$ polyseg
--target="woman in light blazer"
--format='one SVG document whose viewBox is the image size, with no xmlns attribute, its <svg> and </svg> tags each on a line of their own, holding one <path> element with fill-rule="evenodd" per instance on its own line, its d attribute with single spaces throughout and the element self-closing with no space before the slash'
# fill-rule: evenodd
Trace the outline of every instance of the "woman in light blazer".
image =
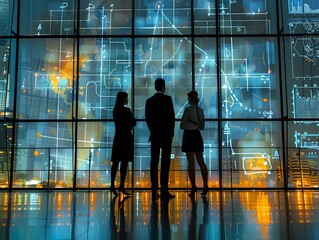
<svg viewBox="0 0 319 240">
<path fill-rule="evenodd" d="M 191 191 L 189 194 L 191 196 L 195 194 L 197 190 L 197 187 L 195 181 L 195 156 L 200 168 L 204 184 L 204 187 L 201 195 L 206 195 L 209 190 L 208 185 L 208 174 L 207 167 L 204 161 L 203 154 L 204 149 L 202 136 L 200 130 L 203 130 L 205 126 L 205 121 L 203 109 L 198 106 L 199 99 L 198 98 L 198 93 L 195 91 L 191 91 L 187 94 L 189 106 L 185 108 L 181 121 L 180 128 L 185 131 L 183 132 L 182 147 L 182 151 L 186 153 L 187 158 L 188 162 L 188 172 L 190 180 L 192 186 Z"/>
</svg>

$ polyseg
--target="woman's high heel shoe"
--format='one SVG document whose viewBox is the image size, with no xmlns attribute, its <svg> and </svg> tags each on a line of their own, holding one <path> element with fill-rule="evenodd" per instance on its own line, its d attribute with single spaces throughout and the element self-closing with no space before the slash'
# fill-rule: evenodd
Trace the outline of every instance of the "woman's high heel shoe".
<svg viewBox="0 0 319 240">
<path fill-rule="evenodd" d="M 192 187 L 191 190 L 191 192 L 187 195 L 191 196 L 195 195 L 195 194 L 197 191 L 197 187 Z"/>
<path fill-rule="evenodd" d="M 115 189 L 114 187 L 110 187 L 110 191 L 116 196 L 119 196 L 119 194 Z"/>
<path fill-rule="evenodd" d="M 120 193 L 121 193 L 126 196 L 131 196 L 131 194 L 127 192 L 124 188 L 121 188 L 119 189 Z"/>
<path fill-rule="evenodd" d="M 208 187 L 204 187 L 203 192 L 202 190 L 201 196 L 204 196 L 208 193 L 209 189 Z"/>
</svg>

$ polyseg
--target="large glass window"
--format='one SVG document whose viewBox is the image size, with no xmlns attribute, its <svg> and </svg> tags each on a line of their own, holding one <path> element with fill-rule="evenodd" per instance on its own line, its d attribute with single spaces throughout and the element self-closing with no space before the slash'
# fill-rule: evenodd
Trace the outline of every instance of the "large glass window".
<svg viewBox="0 0 319 240">
<path fill-rule="evenodd" d="M 130 108 L 137 120 L 137 125 L 134 130 L 134 162 L 129 164 L 126 186 L 136 188 L 150 188 L 150 153 L 149 132 L 145 120 L 145 101 L 155 93 L 154 80 L 159 77 L 166 79 L 166 93 L 173 99 L 176 122 L 171 159 L 171 168 L 169 184 L 171 188 L 189 188 L 190 184 L 188 176 L 186 155 L 181 151 L 182 133 L 180 122 L 184 109 L 188 106 L 187 93 L 195 89 L 199 94 L 199 106 L 203 109 L 206 120 L 205 129 L 201 132 L 204 140 L 204 158 L 208 168 L 210 188 L 317 188 L 319 184 L 319 133 L 318 129 L 319 115 L 318 59 L 319 55 L 319 4 L 312 0 L 254 0 L 219 1 L 207 0 L 162 0 L 158 1 L 136 0 L 131 1 L 67 0 L 30 0 L 18 1 L 0 0 L 0 185 L 6 188 L 106 188 L 110 186 L 110 177 L 112 146 L 115 129 L 112 113 L 117 93 L 121 91 L 128 92 Z M 201 173 L 197 165 L 196 177 L 198 187 L 202 185 Z"/>
</svg>

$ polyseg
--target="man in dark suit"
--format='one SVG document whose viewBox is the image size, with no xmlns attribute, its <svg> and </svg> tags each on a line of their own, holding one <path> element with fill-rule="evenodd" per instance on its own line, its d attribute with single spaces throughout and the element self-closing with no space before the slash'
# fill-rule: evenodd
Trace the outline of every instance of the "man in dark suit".
<svg viewBox="0 0 319 240">
<path fill-rule="evenodd" d="M 152 197 L 153 201 L 156 198 L 158 189 L 158 166 L 160 153 L 160 149 L 162 149 L 161 160 L 161 172 L 160 176 L 161 188 L 161 198 L 171 198 L 176 197 L 168 192 L 168 185 L 170 165 L 170 158 L 171 152 L 172 142 L 174 135 L 175 120 L 175 116 L 172 99 L 169 95 L 164 95 L 165 91 L 165 80 L 161 78 L 155 79 L 155 87 L 156 93 L 146 101 L 145 114 L 146 122 L 150 132 L 149 140 L 151 143 L 151 177 Z"/>
</svg>

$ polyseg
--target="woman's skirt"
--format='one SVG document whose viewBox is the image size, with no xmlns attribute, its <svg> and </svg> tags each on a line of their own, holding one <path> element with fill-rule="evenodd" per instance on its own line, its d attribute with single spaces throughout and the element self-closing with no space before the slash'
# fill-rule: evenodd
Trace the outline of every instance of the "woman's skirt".
<svg viewBox="0 0 319 240">
<path fill-rule="evenodd" d="M 203 140 L 201 134 L 202 133 L 198 130 L 184 130 L 182 142 L 182 152 L 203 152 L 204 149 L 203 144 Z"/>
</svg>

